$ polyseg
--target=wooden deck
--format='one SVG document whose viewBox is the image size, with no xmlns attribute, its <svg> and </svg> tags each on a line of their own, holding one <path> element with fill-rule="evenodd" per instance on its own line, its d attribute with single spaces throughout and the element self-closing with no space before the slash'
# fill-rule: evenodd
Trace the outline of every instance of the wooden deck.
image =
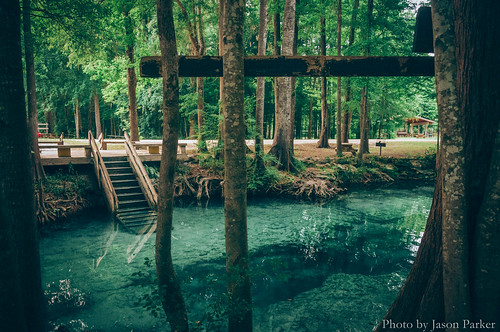
<svg viewBox="0 0 500 332">
<path fill-rule="evenodd" d="M 76 165 L 84 165 L 91 164 L 91 159 L 92 159 L 88 153 L 90 146 L 78 145 L 64 145 L 65 148 L 71 148 L 71 157 L 62 157 L 58 156 L 58 150 L 56 145 L 44 148 L 40 150 L 42 165 L 45 166 L 59 166 L 71 164 Z M 161 161 L 161 153 L 150 153 L 148 149 L 136 149 L 141 162 Z M 102 157 L 114 157 L 125 156 L 127 155 L 124 147 L 121 149 L 116 149 L 116 145 L 114 149 L 100 150 Z M 180 152 L 178 156 L 180 160 L 187 157 L 185 144 L 180 144 Z M 148 146 L 148 143 L 141 143 L 141 145 Z M 108 145 L 114 145 L 116 144 L 108 143 Z M 154 143 L 149 145 L 155 145 Z"/>
</svg>

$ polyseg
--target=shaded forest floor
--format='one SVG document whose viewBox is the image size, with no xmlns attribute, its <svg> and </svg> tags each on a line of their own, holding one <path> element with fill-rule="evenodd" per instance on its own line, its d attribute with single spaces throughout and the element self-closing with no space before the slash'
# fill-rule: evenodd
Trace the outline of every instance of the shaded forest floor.
<svg viewBox="0 0 500 332">
<path fill-rule="evenodd" d="M 253 163 L 254 153 L 247 154 L 248 176 L 248 196 L 267 196 L 291 198 L 314 202 L 322 202 L 333 199 L 348 190 L 361 187 L 387 185 L 404 182 L 425 183 L 432 183 L 435 177 L 435 162 L 436 142 L 432 140 L 388 140 L 379 157 L 380 150 L 375 145 L 376 140 L 370 141 L 370 152 L 362 162 L 358 162 L 357 158 L 347 151 L 342 157 L 337 157 L 333 141 L 327 149 L 316 148 L 316 141 L 307 140 L 296 141 L 294 150 L 298 172 L 294 173 L 279 171 L 273 164 L 272 158 L 266 157 L 266 172 L 257 174 Z M 56 221 L 77 213 L 85 213 L 88 209 L 105 208 L 103 198 L 90 168 L 81 170 L 71 168 L 48 174 L 44 184 L 44 193 L 45 211 L 39 211 L 39 222 L 44 223 Z M 223 161 L 215 158 L 212 153 L 198 154 L 194 146 L 188 146 L 188 158 L 179 162 L 175 186 L 175 196 L 178 201 L 199 202 L 222 199 Z M 158 163 L 145 166 L 152 180 L 156 185 L 159 172 Z M 354 149 L 358 147 L 354 140 Z M 267 144 L 266 151 L 271 147 Z M 249 145 L 250 151 L 254 147 Z"/>
</svg>

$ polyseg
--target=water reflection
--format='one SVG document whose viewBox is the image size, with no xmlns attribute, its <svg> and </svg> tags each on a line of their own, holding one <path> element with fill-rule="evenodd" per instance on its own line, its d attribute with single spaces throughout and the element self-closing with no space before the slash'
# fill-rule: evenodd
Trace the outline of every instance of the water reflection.
<svg viewBox="0 0 500 332">
<path fill-rule="evenodd" d="M 255 331 L 266 331 L 281 328 L 285 331 L 305 331 L 285 327 L 323 319 L 331 315 L 353 315 L 354 304 L 359 305 L 360 324 L 352 321 L 350 326 L 360 330 L 384 312 L 405 278 L 417 250 L 431 201 L 432 190 L 418 189 L 391 190 L 387 189 L 354 193 L 342 199 L 321 206 L 276 200 L 250 201 L 248 211 L 248 230 L 256 324 Z M 61 323 L 87 326 L 74 328 L 75 331 L 95 330 L 116 331 L 168 331 L 163 316 L 154 317 L 147 305 L 155 304 L 154 237 L 155 223 L 138 235 L 127 233 L 108 216 L 96 218 L 78 219 L 50 232 L 41 241 L 43 275 L 49 307 L 49 316 L 54 326 Z M 186 295 L 191 320 L 203 321 L 203 317 L 220 303 L 225 286 L 224 210 L 219 204 L 202 207 L 176 208 L 174 213 L 173 250 L 174 261 Z M 297 313 L 310 307 L 319 307 L 308 319 Z M 333 329 L 343 330 L 347 328 L 325 324 Z"/>
</svg>

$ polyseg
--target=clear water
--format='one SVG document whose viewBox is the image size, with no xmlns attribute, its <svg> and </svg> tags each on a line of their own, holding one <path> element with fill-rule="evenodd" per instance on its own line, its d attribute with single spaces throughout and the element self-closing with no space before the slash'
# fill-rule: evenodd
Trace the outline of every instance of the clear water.
<svg viewBox="0 0 500 332">
<path fill-rule="evenodd" d="M 271 199 L 250 201 L 248 208 L 248 225 L 253 287 L 254 331 L 370 331 L 384 315 L 405 279 L 415 256 L 432 200 L 432 187 L 408 188 L 394 188 L 355 192 L 329 203 L 321 205 Z M 154 235 L 135 236 L 122 230 L 109 215 L 98 214 L 73 219 L 64 224 L 45 231 L 41 240 L 42 276 L 48 307 L 48 316 L 53 327 L 64 324 L 74 331 L 170 331 L 156 297 L 154 264 L 147 264 L 154 259 Z M 217 332 L 224 319 L 220 304 L 224 302 L 225 275 L 224 256 L 224 215 L 222 206 L 215 204 L 207 207 L 193 206 L 176 208 L 174 216 L 173 245 L 174 262 L 184 290 L 192 327 Z"/>
</svg>

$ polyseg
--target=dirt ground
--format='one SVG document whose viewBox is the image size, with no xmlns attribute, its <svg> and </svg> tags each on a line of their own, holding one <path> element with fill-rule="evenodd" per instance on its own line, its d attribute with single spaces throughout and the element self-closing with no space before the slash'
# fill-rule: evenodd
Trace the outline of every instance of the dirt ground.
<svg viewBox="0 0 500 332">
<path fill-rule="evenodd" d="M 398 158 L 413 157 L 427 153 L 435 152 L 437 143 L 435 139 L 395 139 L 393 140 L 383 140 L 381 141 L 387 144 L 382 149 L 381 155 L 387 157 L 394 157 Z M 330 148 L 316 148 L 317 140 L 296 140 L 294 146 L 294 150 L 295 156 L 299 159 L 305 159 L 310 158 L 322 160 L 328 158 L 332 159 L 336 158 L 336 142 L 333 140 L 330 141 Z M 379 156 L 380 154 L 380 148 L 375 144 L 380 140 L 370 140 L 369 148 L 371 153 L 369 154 Z M 359 149 L 359 140 L 352 140 L 353 148 L 357 150 Z M 272 141 L 266 141 L 265 150 L 267 151 L 271 148 Z M 353 153 L 348 152 L 343 153 L 348 156 Z"/>
</svg>

